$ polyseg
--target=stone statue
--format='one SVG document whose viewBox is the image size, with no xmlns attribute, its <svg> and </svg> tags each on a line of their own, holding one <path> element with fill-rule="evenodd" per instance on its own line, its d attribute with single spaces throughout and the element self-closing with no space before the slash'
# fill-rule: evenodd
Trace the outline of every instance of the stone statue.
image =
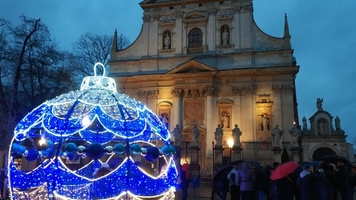
<svg viewBox="0 0 356 200">
<path fill-rule="evenodd" d="M 272 137 L 273 138 L 272 145 L 274 147 L 280 147 L 280 142 L 281 136 L 283 133 L 283 131 L 279 129 L 279 125 L 276 125 L 274 129 L 273 128 Z"/>
<path fill-rule="evenodd" d="M 222 146 L 223 132 L 223 131 L 220 124 L 218 124 L 216 129 L 215 134 L 216 146 Z"/>
<path fill-rule="evenodd" d="M 263 131 L 268 131 L 269 130 L 268 125 L 269 121 L 268 117 L 266 113 L 265 112 L 262 116 L 262 125 Z"/>
<path fill-rule="evenodd" d="M 193 139 L 192 146 L 199 146 L 199 142 L 200 132 L 197 126 L 197 124 L 194 124 L 193 131 Z"/>
<path fill-rule="evenodd" d="M 319 135 L 325 135 L 326 133 L 325 128 L 325 124 L 324 120 L 320 120 L 318 123 L 318 126 L 319 130 L 318 128 Z"/>
<path fill-rule="evenodd" d="M 227 29 L 226 27 L 222 33 L 222 45 L 228 45 L 229 37 L 229 31 L 228 33 Z"/>
<path fill-rule="evenodd" d="M 339 117 L 337 116 L 335 119 L 335 124 L 336 130 L 341 130 L 340 121 Z"/>
<path fill-rule="evenodd" d="M 222 127 L 225 128 L 229 128 L 230 127 L 229 124 L 229 117 L 227 113 L 224 113 L 222 116 Z"/>
<path fill-rule="evenodd" d="M 292 138 L 291 145 L 295 147 L 299 146 L 299 139 L 301 135 L 301 133 L 296 126 L 296 124 L 294 124 L 294 125 L 289 132 L 291 134 Z"/>
<path fill-rule="evenodd" d="M 323 110 L 322 106 L 323 100 L 323 98 L 317 98 L 317 108 L 319 111 Z"/>
<path fill-rule="evenodd" d="M 171 41 L 170 36 L 167 32 L 164 38 L 164 49 L 170 49 L 170 43 Z"/>
<path fill-rule="evenodd" d="M 336 134 L 339 135 L 345 135 L 345 133 L 341 128 L 340 124 L 340 120 L 339 117 L 336 117 L 335 120 Z"/>
<path fill-rule="evenodd" d="M 304 115 L 302 119 L 303 125 L 303 130 L 307 129 L 307 125 L 306 121 L 307 121 Z"/>
<path fill-rule="evenodd" d="M 169 126 L 169 121 L 168 114 L 165 113 L 161 115 L 163 117 L 161 119 L 163 124 L 165 125 L 167 129 L 171 128 Z"/>
<path fill-rule="evenodd" d="M 172 131 L 174 138 L 174 140 L 173 145 L 176 146 L 181 146 L 182 144 L 182 128 L 177 124 L 173 131 Z"/>
<path fill-rule="evenodd" d="M 236 125 L 235 123 L 235 127 L 232 131 L 232 137 L 234 142 L 233 146 L 236 147 L 241 146 L 240 137 L 242 134 L 242 133 L 238 127 L 237 123 Z"/>
</svg>

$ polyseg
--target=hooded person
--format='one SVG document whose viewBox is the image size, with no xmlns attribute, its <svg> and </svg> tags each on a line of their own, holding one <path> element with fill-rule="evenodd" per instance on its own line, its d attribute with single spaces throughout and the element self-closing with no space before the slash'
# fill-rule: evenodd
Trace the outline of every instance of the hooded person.
<svg viewBox="0 0 356 200">
<path fill-rule="evenodd" d="M 303 170 L 297 180 L 297 188 L 299 189 L 300 193 L 300 200 L 312 200 L 310 199 L 316 200 L 320 200 L 321 198 L 320 193 L 318 188 L 318 184 L 321 180 L 322 182 L 322 177 L 316 175 L 312 173 L 313 171 L 312 167 L 307 163 L 303 163 L 302 168 L 303 166 Z"/>
<path fill-rule="evenodd" d="M 255 193 L 255 187 L 256 177 L 254 172 L 249 168 L 249 164 L 248 161 L 244 161 L 242 164 L 242 165 L 241 169 L 238 170 L 237 177 L 237 182 L 240 187 L 241 200 L 247 200 L 254 199 Z"/>
</svg>

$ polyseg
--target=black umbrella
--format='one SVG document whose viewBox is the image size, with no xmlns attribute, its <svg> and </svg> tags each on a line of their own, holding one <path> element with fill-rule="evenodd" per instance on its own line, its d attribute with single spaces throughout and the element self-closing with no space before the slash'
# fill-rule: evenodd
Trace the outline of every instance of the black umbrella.
<svg viewBox="0 0 356 200">
<path fill-rule="evenodd" d="M 225 191 L 227 192 L 229 189 L 229 181 L 227 177 L 227 174 L 233 169 L 233 165 L 228 165 L 218 169 L 218 170 L 213 177 L 213 183 L 212 188 L 211 199 L 214 199 L 214 196 L 217 195 L 221 198 L 223 197 L 222 192 Z"/>
<path fill-rule="evenodd" d="M 238 165 L 244 161 L 242 160 L 237 160 L 230 163 L 231 164 L 222 167 L 218 169 L 216 173 L 215 173 L 213 178 L 214 182 L 216 180 L 220 180 L 222 178 L 226 178 L 227 174 L 233 169 L 233 165 Z"/>
<path fill-rule="evenodd" d="M 230 171 L 232 170 L 233 166 L 234 165 L 228 165 L 226 166 L 225 166 L 219 169 L 215 174 L 213 178 L 214 181 L 219 180 L 222 178 L 225 178 Z"/>
<path fill-rule="evenodd" d="M 346 164 L 350 164 L 350 161 L 346 158 L 345 157 L 333 154 L 331 155 L 327 155 L 322 157 L 321 160 L 324 161 L 330 162 L 333 163 L 337 163 L 335 162 L 340 161 Z"/>
<path fill-rule="evenodd" d="M 238 168 L 241 169 L 244 162 L 247 162 L 248 167 L 251 168 L 255 169 L 262 166 L 262 165 L 259 161 L 251 160 L 249 161 L 244 161 L 238 164 Z"/>
</svg>

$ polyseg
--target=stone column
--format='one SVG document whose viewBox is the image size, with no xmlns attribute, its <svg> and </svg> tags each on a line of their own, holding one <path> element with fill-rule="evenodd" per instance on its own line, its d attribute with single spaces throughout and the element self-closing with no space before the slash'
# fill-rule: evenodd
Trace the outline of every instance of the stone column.
<svg viewBox="0 0 356 200">
<path fill-rule="evenodd" d="M 237 49 L 241 49 L 241 23 L 240 12 L 240 8 L 233 8 L 234 14 L 233 20 L 232 23 L 232 27 L 235 27 L 234 31 L 231 31 L 232 36 L 231 37 L 232 41 L 234 42 L 236 50 Z"/>
<path fill-rule="evenodd" d="M 176 124 L 182 125 L 184 124 L 181 124 L 183 120 L 182 115 L 183 112 L 182 107 L 182 98 L 184 94 L 184 89 L 174 88 L 171 92 L 175 99 L 174 98 L 175 104 L 173 106 L 173 111 L 174 109 L 173 116 L 172 127 L 175 127 Z M 182 127 L 180 128 L 185 128 L 183 127 Z"/>
<path fill-rule="evenodd" d="M 184 13 L 182 12 L 176 12 L 175 15 L 176 20 L 175 21 L 175 27 L 176 29 L 174 37 L 172 39 L 172 44 L 177 54 L 181 54 L 182 52 L 183 47 L 185 46 L 184 43 L 183 37 L 184 35 L 184 31 L 182 19 Z"/>
<path fill-rule="evenodd" d="M 214 129 L 215 125 L 212 124 L 214 123 L 209 123 L 214 121 L 214 109 L 213 99 L 212 95 L 207 95 L 206 98 L 206 119 L 206 126 L 207 130 L 206 139 L 206 144 L 211 144 L 214 140 Z M 211 157 L 213 148 L 209 145 L 207 145 L 207 148 L 206 155 Z"/>
<path fill-rule="evenodd" d="M 207 31 L 206 38 L 207 39 L 206 44 L 208 44 L 209 51 L 215 51 L 216 43 L 216 41 L 220 41 L 216 38 L 216 19 L 217 9 L 216 8 L 208 10 L 208 20 L 206 30 L 209 28 L 212 28 L 213 31 Z"/>
<path fill-rule="evenodd" d="M 206 119 L 206 147 L 205 162 L 205 166 L 210 172 L 214 172 L 213 166 L 215 165 L 215 159 L 216 157 L 214 151 L 214 145 L 210 145 L 214 142 L 214 132 L 215 124 L 209 122 L 213 122 L 215 120 L 214 117 L 214 105 L 215 107 L 214 101 L 214 97 L 215 91 L 214 87 L 209 87 L 204 89 L 206 100 L 206 115 L 205 113 Z M 222 164 L 222 152 L 221 150 L 220 157 L 220 161 Z"/>
</svg>

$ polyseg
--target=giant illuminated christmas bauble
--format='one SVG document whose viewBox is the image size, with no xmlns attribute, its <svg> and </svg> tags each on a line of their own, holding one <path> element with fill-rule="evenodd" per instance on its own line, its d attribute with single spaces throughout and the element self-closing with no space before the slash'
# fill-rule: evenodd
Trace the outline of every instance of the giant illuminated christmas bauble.
<svg viewBox="0 0 356 200">
<path fill-rule="evenodd" d="M 142 199 L 148 198 L 165 199 L 173 199 L 178 174 L 173 159 L 174 149 L 170 145 L 170 134 L 158 117 L 143 104 L 128 96 L 116 92 L 116 83 L 112 78 L 96 75 L 96 66 L 105 68 L 100 62 L 94 66 L 94 76 L 85 77 L 79 90 L 67 93 L 45 102 L 36 108 L 18 123 L 14 131 L 14 137 L 11 144 L 8 162 L 8 179 L 12 199 Z"/>
</svg>

